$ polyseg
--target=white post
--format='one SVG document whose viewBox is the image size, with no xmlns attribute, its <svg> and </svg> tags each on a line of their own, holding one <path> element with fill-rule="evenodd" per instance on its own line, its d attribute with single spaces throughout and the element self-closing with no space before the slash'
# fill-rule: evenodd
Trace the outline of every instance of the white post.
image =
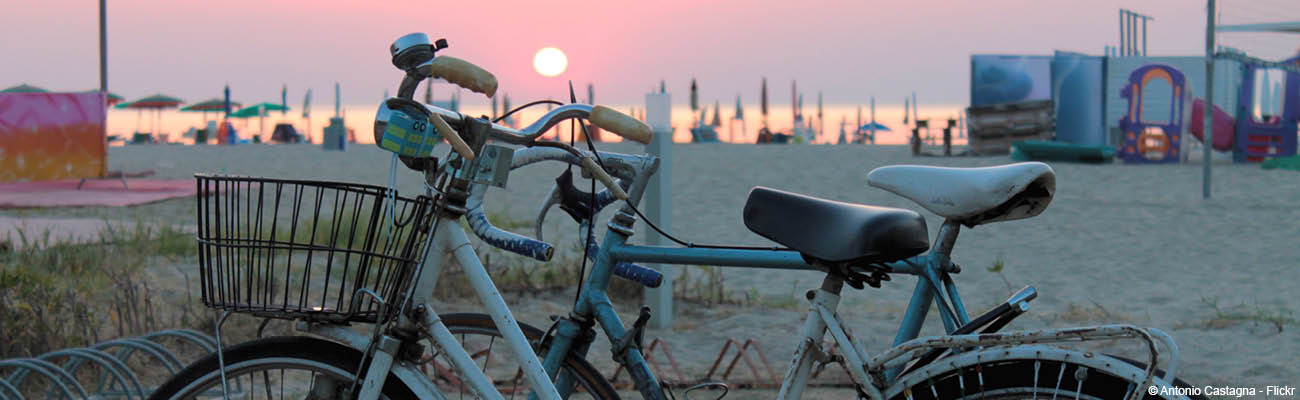
<svg viewBox="0 0 1300 400">
<path fill-rule="evenodd" d="M 644 113 L 647 124 L 653 129 L 654 137 L 648 148 L 648 153 L 660 157 L 660 165 L 657 173 L 650 178 L 642 203 L 645 215 L 666 232 L 670 232 L 672 228 L 672 151 L 671 96 L 667 93 L 648 93 L 645 98 L 646 105 Z M 659 288 L 647 288 L 645 292 L 646 301 L 651 309 L 652 317 L 649 323 L 652 328 L 662 329 L 671 327 L 673 316 L 673 280 L 676 274 L 671 270 L 662 265 L 650 265 L 664 274 L 663 282 Z M 647 245 L 669 245 L 668 239 L 647 228 Z"/>
</svg>

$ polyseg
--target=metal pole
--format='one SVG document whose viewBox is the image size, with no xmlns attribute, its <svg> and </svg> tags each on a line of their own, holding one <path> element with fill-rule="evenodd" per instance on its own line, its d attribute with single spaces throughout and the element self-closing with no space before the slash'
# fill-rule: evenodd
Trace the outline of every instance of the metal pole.
<svg viewBox="0 0 1300 400">
<path fill-rule="evenodd" d="M 1117 56 L 1122 56 L 1126 54 L 1124 54 L 1125 34 L 1126 29 L 1125 26 L 1125 17 L 1124 19 L 1125 10 L 1121 9 L 1119 11 L 1119 41 L 1118 43 L 1119 47 Z"/>
<path fill-rule="evenodd" d="M 1142 18 L 1142 55 L 1147 57 L 1147 25 L 1148 17 L 1144 15 Z"/>
<path fill-rule="evenodd" d="M 1127 12 L 1128 20 L 1128 55 L 1133 56 L 1138 56 L 1138 18 L 1134 17 L 1134 12 Z"/>
<path fill-rule="evenodd" d="M 106 38 L 106 0 L 99 0 L 99 25 L 100 69 L 101 90 L 106 95 L 108 91 L 107 74 L 107 53 L 106 49 L 107 45 Z"/>
<path fill-rule="evenodd" d="M 1209 199 L 1211 195 L 1211 177 L 1212 169 L 1211 164 L 1213 137 L 1213 110 L 1214 99 L 1213 95 L 1214 85 L 1214 67 L 1215 29 L 1215 20 L 1214 20 L 1216 4 L 1215 0 L 1207 0 L 1206 54 L 1206 94 L 1205 99 L 1203 147 L 1203 199 Z"/>
</svg>

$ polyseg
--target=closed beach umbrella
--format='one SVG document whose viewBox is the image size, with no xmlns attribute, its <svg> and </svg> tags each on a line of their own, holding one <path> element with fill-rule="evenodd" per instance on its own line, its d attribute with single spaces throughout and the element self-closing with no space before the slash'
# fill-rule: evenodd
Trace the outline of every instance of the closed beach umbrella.
<svg viewBox="0 0 1300 400">
<path fill-rule="evenodd" d="M 287 104 L 287 85 L 282 86 L 282 100 L 281 105 L 282 109 L 280 111 L 282 112 L 282 116 L 287 114 L 288 107 Z"/>
<path fill-rule="evenodd" d="M 227 84 L 224 89 L 224 99 L 223 110 L 225 115 L 227 116 L 231 113 L 232 109 L 232 104 L 230 98 L 230 89 Z"/>
<path fill-rule="evenodd" d="M 765 77 L 762 79 L 761 90 L 761 102 L 760 111 L 765 121 L 768 114 L 768 100 L 766 80 Z"/>
<path fill-rule="evenodd" d="M 44 93 L 49 92 L 42 88 L 29 85 L 25 83 L 19 85 L 0 90 L 0 93 Z"/>
<path fill-rule="evenodd" d="M 690 104 L 692 112 L 693 112 L 699 109 L 698 100 L 698 90 L 696 80 L 692 78 L 690 89 Z"/>
</svg>

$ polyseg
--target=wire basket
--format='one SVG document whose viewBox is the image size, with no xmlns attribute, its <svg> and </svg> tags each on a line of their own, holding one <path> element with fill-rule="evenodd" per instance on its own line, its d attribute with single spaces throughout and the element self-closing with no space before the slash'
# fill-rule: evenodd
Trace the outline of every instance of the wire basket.
<svg viewBox="0 0 1300 400">
<path fill-rule="evenodd" d="M 386 198 L 384 187 L 348 183 L 196 174 L 198 192 L 197 235 L 203 303 L 208 307 L 275 318 L 306 319 L 334 322 L 375 322 L 392 315 L 379 316 L 382 305 L 364 291 L 371 291 L 391 303 L 398 300 L 422 254 L 428 233 L 432 200 L 426 196 Z"/>
</svg>

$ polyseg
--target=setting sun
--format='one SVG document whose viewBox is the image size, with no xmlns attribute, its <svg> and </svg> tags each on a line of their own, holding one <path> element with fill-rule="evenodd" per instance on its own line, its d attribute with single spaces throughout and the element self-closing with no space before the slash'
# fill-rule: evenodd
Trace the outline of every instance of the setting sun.
<svg viewBox="0 0 1300 400">
<path fill-rule="evenodd" d="M 534 57 L 533 64 L 536 71 L 540 74 L 547 77 L 554 77 L 559 75 L 564 72 L 567 66 L 567 58 L 563 52 L 557 48 L 551 47 L 546 47 L 538 51 Z"/>
</svg>

